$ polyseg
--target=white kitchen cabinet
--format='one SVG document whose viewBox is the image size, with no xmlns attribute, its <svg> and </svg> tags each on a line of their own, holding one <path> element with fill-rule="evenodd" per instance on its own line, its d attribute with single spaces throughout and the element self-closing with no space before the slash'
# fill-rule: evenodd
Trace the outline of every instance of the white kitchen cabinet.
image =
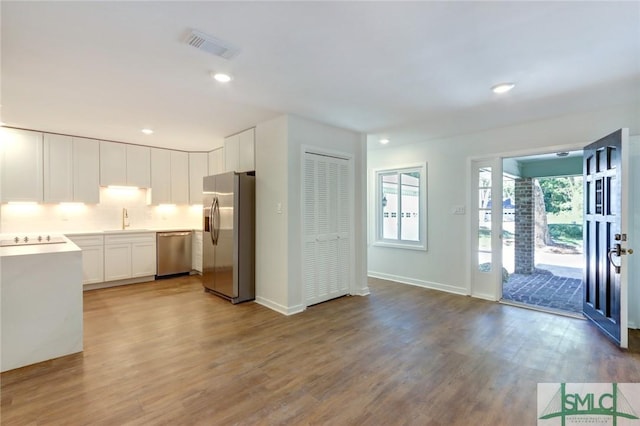
<svg viewBox="0 0 640 426">
<path fill-rule="evenodd" d="M 239 134 L 238 163 L 238 167 L 237 171 L 242 172 L 251 171 L 255 170 L 255 129 L 251 128 Z"/>
<path fill-rule="evenodd" d="M 204 176 L 208 176 L 208 153 L 188 153 L 189 163 L 189 204 L 202 204 L 203 178 Z"/>
<path fill-rule="evenodd" d="M 255 129 L 251 128 L 238 134 L 227 137 L 224 141 L 225 171 L 230 171 L 243 172 L 255 170 Z"/>
<path fill-rule="evenodd" d="M 225 172 L 234 171 L 238 170 L 239 154 L 239 134 L 235 134 L 224 139 L 224 145 Z"/>
<path fill-rule="evenodd" d="M 169 150 L 157 148 L 151 149 L 151 203 L 155 205 L 160 204 L 189 204 L 189 157 L 187 152 Z"/>
<path fill-rule="evenodd" d="M 105 236 L 104 245 L 104 267 L 105 281 L 110 281 L 151 276 L 155 275 L 156 269 L 156 240 L 155 233 L 151 232 L 136 233 L 132 232 L 118 233 Z"/>
<path fill-rule="evenodd" d="M 208 152 L 208 175 L 214 175 L 226 172 L 225 171 L 225 162 L 224 147 Z"/>
<path fill-rule="evenodd" d="M 121 243 L 123 244 L 105 244 L 104 251 L 104 267 L 105 281 L 111 281 L 131 278 L 131 244 Z"/>
<path fill-rule="evenodd" d="M 134 242 L 131 246 L 131 277 L 141 277 L 155 275 L 156 273 L 156 243 L 155 238 L 153 240 L 142 242 Z"/>
<path fill-rule="evenodd" d="M 142 146 L 126 144 L 114 142 L 100 141 L 100 185 L 103 186 L 115 185 L 120 186 L 133 186 L 145 188 L 150 187 L 151 148 Z"/>
<path fill-rule="evenodd" d="M 79 202 L 93 204 L 99 203 L 99 142 L 94 140 L 44 133 L 44 202 L 54 203 L 67 202 Z"/>
<path fill-rule="evenodd" d="M 151 186 L 150 177 L 150 164 L 151 166 L 150 156 L 151 148 L 146 146 L 132 145 L 126 144 L 127 174 L 127 185 L 143 188 L 148 188 Z"/>
<path fill-rule="evenodd" d="M 202 267 L 203 260 L 202 256 L 203 244 L 203 231 L 194 231 L 192 241 L 192 270 L 196 271 L 202 274 Z"/>
<path fill-rule="evenodd" d="M 127 178 L 126 173 L 127 171 L 126 144 L 112 142 L 100 141 L 100 185 L 105 186 L 114 185 L 123 186 L 127 186 Z"/>
<path fill-rule="evenodd" d="M 5 202 L 14 201 L 43 202 L 43 134 L 39 132 L 2 128 L 2 147 L 0 151 L 1 201 Z"/>
<path fill-rule="evenodd" d="M 100 162 L 99 149 L 99 141 L 90 139 L 78 138 L 73 137 L 73 197 L 75 202 L 83 202 L 89 204 L 99 204 L 99 186 L 100 182 L 99 169 Z"/>
<path fill-rule="evenodd" d="M 177 151 L 171 151 L 171 168 L 170 172 L 171 176 L 171 204 L 184 205 L 189 204 L 189 156 L 187 152 Z"/>
<path fill-rule="evenodd" d="M 82 251 L 83 285 L 89 284 L 105 282 L 104 273 L 104 237 L 101 235 L 67 235 L 67 237 L 77 245 Z"/>
<path fill-rule="evenodd" d="M 51 134 L 44 134 L 44 157 L 43 164 L 44 178 L 43 182 L 44 188 L 44 203 L 74 202 L 73 191 L 73 140 L 70 136 Z"/>
<path fill-rule="evenodd" d="M 171 204 L 171 178 L 170 174 L 171 166 L 171 153 L 168 149 L 152 148 L 151 151 L 151 204 Z"/>
</svg>

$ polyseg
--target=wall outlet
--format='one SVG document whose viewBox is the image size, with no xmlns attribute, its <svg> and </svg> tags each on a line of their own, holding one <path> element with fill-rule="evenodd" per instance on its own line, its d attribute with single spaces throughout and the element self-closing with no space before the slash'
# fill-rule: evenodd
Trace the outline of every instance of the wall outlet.
<svg viewBox="0 0 640 426">
<path fill-rule="evenodd" d="M 452 214 L 455 215 L 464 215 L 466 214 L 466 210 L 465 206 L 453 206 L 451 209 Z"/>
</svg>

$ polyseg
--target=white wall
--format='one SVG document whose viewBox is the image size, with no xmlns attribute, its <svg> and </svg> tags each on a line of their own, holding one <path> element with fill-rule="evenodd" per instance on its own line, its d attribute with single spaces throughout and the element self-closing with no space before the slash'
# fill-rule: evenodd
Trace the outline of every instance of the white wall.
<svg viewBox="0 0 640 426">
<path fill-rule="evenodd" d="M 368 275 L 464 294 L 468 294 L 469 282 L 469 201 L 468 170 L 471 158 L 487 158 L 535 153 L 545 149 L 550 152 L 581 147 L 622 127 L 629 127 L 632 135 L 640 134 L 639 112 L 637 105 L 566 116 L 471 134 L 395 147 L 391 144 L 381 149 L 370 149 L 368 153 L 369 178 L 375 169 L 391 168 L 422 161 L 428 162 L 428 226 L 428 251 L 424 252 L 368 245 Z M 451 206 L 466 205 L 467 215 L 452 215 Z M 638 307 L 629 308 L 639 320 Z M 373 183 L 370 178 L 369 195 L 374 194 Z M 374 225 L 371 213 L 369 217 L 371 231 Z M 373 139 L 367 142 L 372 148 L 375 143 Z M 369 244 L 373 238 L 370 232 Z"/>
<path fill-rule="evenodd" d="M 356 218 L 354 239 L 356 258 L 354 267 L 355 285 L 351 294 L 368 294 L 366 270 L 366 193 L 366 152 L 364 136 L 355 132 L 337 128 L 295 116 L 287 115 L 256 125 L 256 227 L 256 301 L 285 314 L 297 313 L 305 309 L 302 295 L 301 232 L 301 163 L 303 146 L 312 146 L 326 150 L 343 152 L 353 157 L 355 180 L 354 208 Z M 278 203 L 282 208 L 282 213 L 277 213 Z"/>
<path fill-rule="evenodd" d="M 0 233 L 28 233 L 47 232 L 51 233 L 96 231 L 120 229 L 122 222 L 122 209 L 127 207 L 129 218 L 130 229 L 140 228 L 150 229 L 163 228 L 170 229 L 175 228 L 202 229 L 202 206 L 198 205 L 191 206 L 185 205 L 171 206 L 147 206 L 147 189 L 123 189 L 100 188 L 100 203 L 96 205 L 73 204 L 69 205 L 59 204 L 44 204 L 24 205 L 2 204 L 0 218 Z"/>
<path fill-rule="evenodd" d="M 281 116 L 274 119 L 257 125 L 255 131 L 256 206 L 256 301 L 280 312 L 288 313 L 288 225 L 288 160 L 287 156 L 288 122 L 287 116 Z M 278 202 L 282 207 L 282 213 L 277 212 Z"/>
<path fill-rule="evenodd" d="M 299 307 L 304 310 L 302 290 L 303 285 L 302 276 L 302 205 L 301 195 L 302 175 L 301 166 L 303 151 L 303 146 L 320 148 L 325 150 L 347 154 L 352 158 L 354 170 L 354 206 L 355 226 L 354 239 L 356 258 L 354 268 L 355 272 L 352 277 L 355 281 L 355 288 L 350 289 L 352 294 L 368 294 L 366 267 L 366 140 L 361 134 L 290 115 L 289 120 L 289 195 L 289 277 L 290 281 L 289 292 L 290 307 Z"/>
</svg>

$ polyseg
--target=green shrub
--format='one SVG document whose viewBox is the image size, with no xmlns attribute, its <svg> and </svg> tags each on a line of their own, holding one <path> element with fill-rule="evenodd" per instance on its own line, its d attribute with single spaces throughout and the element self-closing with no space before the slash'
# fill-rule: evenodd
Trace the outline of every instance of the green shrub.
<svg viewBox="0 0 640 426">
<path fill-rule="evenodd" d="M 582 224 L 549 224 L 548 227 L 550 235 L 553 240 L 581 240 L 583 237 L 583 228 Z"/>
</svg>

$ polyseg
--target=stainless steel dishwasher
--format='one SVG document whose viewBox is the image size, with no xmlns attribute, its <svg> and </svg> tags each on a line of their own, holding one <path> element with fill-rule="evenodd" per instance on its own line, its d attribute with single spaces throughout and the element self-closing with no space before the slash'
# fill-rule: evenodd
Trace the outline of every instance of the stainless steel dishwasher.
<svg viewBox="0 0 640 426">
<path fill-rule="evenodd" d="M 181 231 L 177 232 L 161 232 L 157 233 L 157 277 L 184 273 L 190 273 L 192 264 L 192 235 L 190 231 Z"/>
</svg>

